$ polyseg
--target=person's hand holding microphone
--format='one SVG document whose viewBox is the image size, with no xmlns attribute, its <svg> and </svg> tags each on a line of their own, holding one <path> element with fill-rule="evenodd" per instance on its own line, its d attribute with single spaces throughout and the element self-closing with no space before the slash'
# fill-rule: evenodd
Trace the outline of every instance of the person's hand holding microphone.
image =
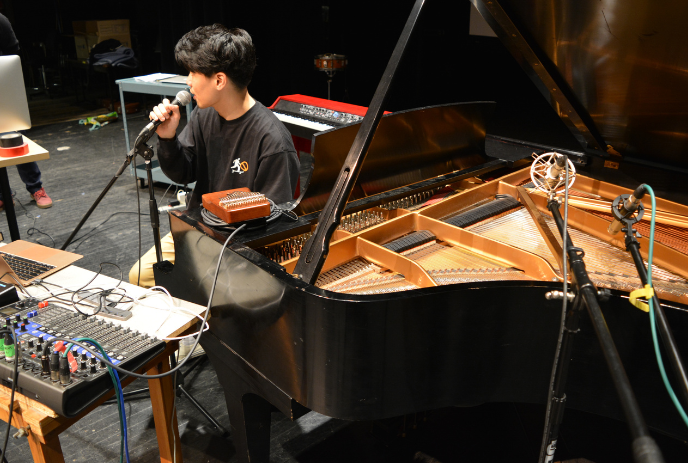
<svg viewBox="0 0 688 463">
<path fill-rule="evenodd" d="M 140 143 L 145 143 L 155 132 L 160 138 L 169 139 L 174 138 L 178 126 L 180 121 L 180 112 L 179 105 L 185 106 L 189 104 L 192 98 L 190 93 L 186 91 L 180 91 L 172 102 L 167 99 L 165 99 L 150 112 L 149 117 L 151 121 L 141 132 L 136 141 L 136 146 Z"/>
</svg>

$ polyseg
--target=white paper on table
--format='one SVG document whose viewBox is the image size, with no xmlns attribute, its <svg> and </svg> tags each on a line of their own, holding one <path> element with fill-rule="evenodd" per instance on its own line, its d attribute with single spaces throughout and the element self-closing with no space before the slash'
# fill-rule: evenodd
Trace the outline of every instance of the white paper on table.
<svg viewBox="0 0 688 463">
<path fill-rule="evenodd" d="M 147 75 L 143 76 L 138 76 L 133 78 L 137 81 L 146 82 L 156 82 L 160 80 L 168 78 L 178 76 L 175 74 L 159 73 L 155 73 Z"/>
</svg>

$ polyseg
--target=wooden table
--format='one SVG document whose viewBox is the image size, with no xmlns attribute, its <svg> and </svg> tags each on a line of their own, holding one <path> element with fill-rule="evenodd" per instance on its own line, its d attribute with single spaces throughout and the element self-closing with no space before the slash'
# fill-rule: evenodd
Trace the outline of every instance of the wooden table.
<svg viewBox="0 0 688 463">
<path fill-rule="evenodd" d="M 20 239 L 15 210 L 10 187 L 6 167 L 42 160 L 49 159 L 49 152 L 26 137 L 23 137 L 24 141 L 28 143 L 29 153 L 21 156 L 7 157 L 0 157 L 0 191 L 2 195 L 7 218 L 8 225 L 12 241 Z"/>
<path fill-rule="evenodd" d="M 41 403 L 16 393 L 13 405 L 12 426 L 18 429 L 23 428 L 28 430 L 27 438 L 29 442 L 33 458 L 36 463 L 64 463 L 59 437 L 61 433 L 114 395 L 113 390 L 102 397 L 82 413 L 72 418 L 62 417 Z M 176 414 L 173 410 L 173 405 L 175 392 L 172 375 L 159 379 L 148 380 L 161 462 L 172 463 L 174 454 L 176 463 L 182 463 L 182 456 Z M 157 332 L 151 331 L 161 323 L 163 311 L 141 306 L 135 305 L 131 310 L 135 315 L 128 320 L 116 323 L 159 337 L 173 337 L 190 330 L 195 330 L 195 323 L 191 315 L 174 313 Z M 95 274 L 75 266 L 71 266 L 46 278 L 47 281 L 75 289 L 88 282 Z M 177 341 L 167 342 L 166 350 L 138 370 L 150 374 L 159 374 L 170 370 L 169 357 L 178 349 Z M 10 389 L 0 385 L 0 420 L 8 421 L 10 401 Z M 117 280 L 104 276 L 99 276 L 89 287 L 112 288 L 117 284 Z M 205 307 L 175 299 L 175 305 L 181 306 L 198 314 L 204 311 Z M 123 282 L 119 287 L 125 287 L 128 295 L 139 296 L 147 290 Z M 46 297 L 41 289 L 32 286 L 29 290 L 35 297 Z M 164 307 L 161 297 L 147 300 L 147 304 Z M 132 382 L 134 378 L 129 377 L 122 381 L 123 386 Z"/>
</svg>

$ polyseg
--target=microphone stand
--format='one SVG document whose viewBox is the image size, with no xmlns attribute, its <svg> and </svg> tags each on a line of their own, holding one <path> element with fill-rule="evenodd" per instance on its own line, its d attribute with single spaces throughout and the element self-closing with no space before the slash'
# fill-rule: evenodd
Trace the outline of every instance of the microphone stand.
<svg viewBox="0 0 688 463">
<path fill-rule="evenodd" d="M 569 265 L 573 276 L 572 280 L 577 290 L 577 296 L 570 317 L 567 313 L 567 327 L 577 330 L 577 317 L 574 316 L 582 302 L 586 306 L 598 339 L 626 418 L 633 441 L 632 445 L 634 460 L 638 463 L 663 463 L 664 459 L 655 441 L 650 435 L 636 399 L 603 315 L 597 298 L 598 293 L 587 273 L 583 259 L 585 252 L 580 248 L 574 247 L 567 233 L 564 232 L 564 223 L 559 208 L 559 202 L 555 199 L 550 199 L 547 206 L 552 214 L 560 234 L 566 238 L 563 244 L 569 259 Z M 546 433 L 557 432 L 563 418 L 563 408 L 565 400 L 563 388 L 570 359 L 570 354 L 564 364 L 557 367 L 555 387 L 557 395 L 553 396 L 555 401 L 552 416 L 558 421 L 548 424 Z M 553 461 L 553 448 L 552 455 L 548 454 L 547 461 Z M 551 436 L 547 435 L 546 442 L 551 442 Z M 565 348 L 570 350 L 570 345 Z"/>
<path fill-rule="evenodd" d="M 688 376 L 682 362 L 681 356 L 674 337 L 659 299 L 655 293 L 651 302 L 653 304 L 662 341 L 668 355 L 669 361 L 676 376 L 680 383 L 680 389 L 685 403 L 688 404 Z M 643 209 L 639 207 L 637 216 L 622 219 L 626 227 L 622 229 L 626 234 L 625 238 L 626 250 L 630 252 L 634 262 L 640 279 L 643 286 L 647 285 L 648 281 L 647 272 L 645 265 L 640 252 L 640 245 L 635 234 L 638 232 L 633 228 L 633 224 L 638 222 L 642 217 Z"/>
<path fill-rule="evenodd" d="M 116 173 L 83 217 L 77 226 L 62 246 L 60 250 L 65 250 L 113 185 L 131 163 L 137 154 L 145 160 L 148 184 L 151 225 L 153 229 L 156 254 L 156 259 L 159 264 L 162 260 L 162 253 L 158 210 L 153 188 L 151 161 L 154 154 L 152 148 L 146 144 L 147 140 L 155 133 L 152 132 L 146 136 L 140 137 L 137 141 L 133 149 L 128 152 L 125 160 Z"/>
<path fill-rule="evenodd" d="M 152 159 L 154 155 L 153 149 L 145 143 L 143 143 L 137 147 L 135 147 L 136 153 L 144 159 L 147 176 L 149 196 L 150 219 L 153 232 L 154 243 L 156 254 L 156 260 L 158 264 L 162 262 L 163 258 L 162 253 L 160 231 L 159 213 L 153 187 L 152 167 Z"/>
</svg>

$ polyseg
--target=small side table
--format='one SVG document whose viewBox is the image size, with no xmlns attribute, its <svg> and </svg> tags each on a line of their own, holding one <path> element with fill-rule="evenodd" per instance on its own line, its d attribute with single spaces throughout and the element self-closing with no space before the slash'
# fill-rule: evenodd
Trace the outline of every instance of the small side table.
<svg viewBox="0 0 688 463">
<path fill-rule="evenodd" d="M 191 89 L 187 85 L 167 82 L 149 82 L 137 81 L 136 78 L 121 79 L 116 81 L 119 87 L 119 91 L 127 150 L 131 150 L 130 142 L 127 123 L 126 108 L 123 93 L 126 92 L 170 96 L 175 96 L 179 91 Z M 185 186 L 176 183 L 169 179 L 162 171 L 156 161 L 153 161 L 152 169 L 153 181 L 172 185 Z M 147 174 L 143 166 L 140 167 L 132 165 L 132 173 L 142 181 L 147 178 Z M 190 102 L 186 107 L 187 121 L 190 120 L 193 104 Z"/>
<path fill-rule="evenodd" d="M 6 168 L 10 166 L 17 165 L 42 160 L 49 159 L 49 152 L 43 148 L 24 136 L 23 137 L 24 141 L 28 144 L 29 153 L 21 156 L 7 157 L 0 157 L 0 190 L 2 194 L 11 239 L 14 241 L 20 239 L 15 210 L 12 198 L 10 186 Z"/>
</svg>

